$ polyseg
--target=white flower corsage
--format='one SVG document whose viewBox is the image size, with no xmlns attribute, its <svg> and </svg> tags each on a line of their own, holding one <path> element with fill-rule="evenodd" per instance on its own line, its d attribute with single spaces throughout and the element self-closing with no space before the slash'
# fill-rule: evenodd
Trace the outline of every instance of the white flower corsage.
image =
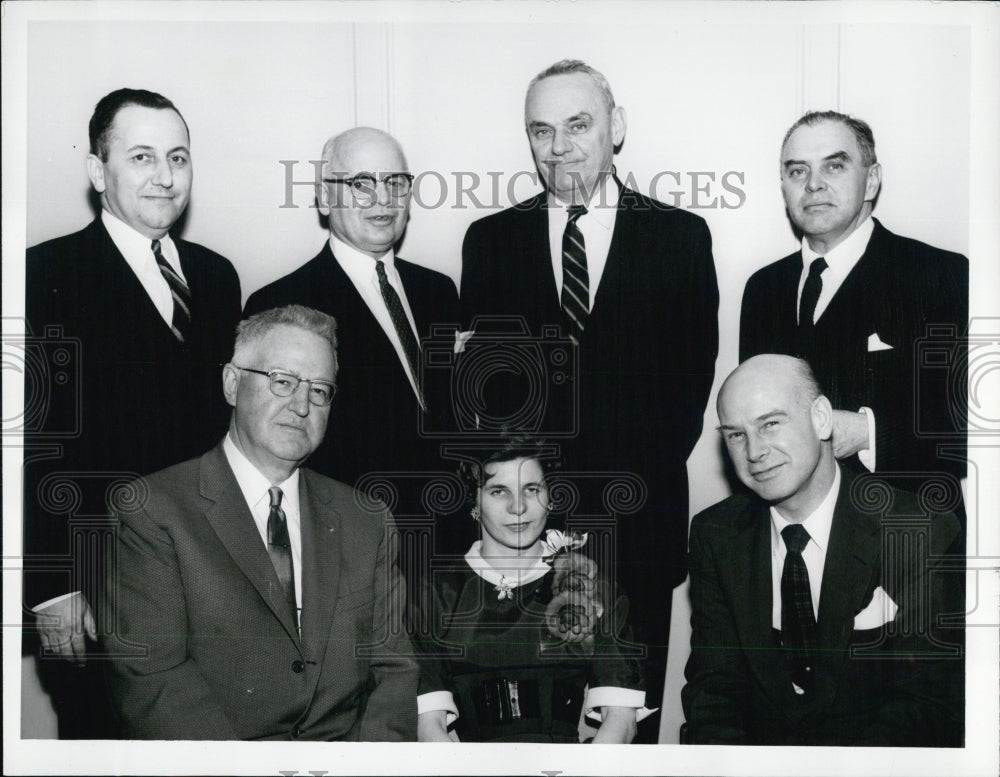
<svg viewBox="0 0 1000 777">
<path fill-rule="evenodd" d="M 546 550 L 543 554 L 542 559 L 551 563 L 552 556 L 554 556 L 564 549 L 568 552 L 583 547 L 588 539 L 588 533 L 579 534 L 574 532 L 568 534 L 556 529 L 551 529 L 546 531 L 546 536 L 543 542 Z"/>
<path fill-rule="evenodd" d="M 501 575 L 500 583 L 494 586 L 494 590 L 498 592 L 497 600 L 513 599 L 513 595 L 512 590 L 515 585 L 503 575 Z"/>
</svg>

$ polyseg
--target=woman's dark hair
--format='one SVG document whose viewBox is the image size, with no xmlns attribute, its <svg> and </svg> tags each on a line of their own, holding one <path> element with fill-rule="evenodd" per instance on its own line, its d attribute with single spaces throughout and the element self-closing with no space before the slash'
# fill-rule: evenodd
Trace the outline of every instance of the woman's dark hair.
<svg viewBox="0 0 1000 777">
<path fill-rule="evenodd" d="M 562 466 L 558 446 L 528 434 L 512 432 L 501 434 L 495 447 L 479 451 L 474 459 L 466 459 L 460 463 L 458 473 L 466 487 L 468 500 L 475 504 L 477 491 L 489 477 L 486 471 L 487 465 L 522 459 L 532 459 L 538 462 L 545 477 Z"/>
</svg>

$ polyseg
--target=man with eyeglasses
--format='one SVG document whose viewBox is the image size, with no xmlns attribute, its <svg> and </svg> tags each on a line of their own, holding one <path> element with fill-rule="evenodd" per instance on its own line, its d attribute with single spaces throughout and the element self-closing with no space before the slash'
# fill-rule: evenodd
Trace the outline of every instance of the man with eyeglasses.
<svg viewBox="0 0 1000 777">
<path fill-rule="evenodd" d="M 330 236 L 317 256 L 295 271 L 255 292 L 243 310 L 248 315 L 279 305 L 299 303 L 334 315 L 343 339 L 339 355 L 341 375 L 336 412 L 330 420 L 330 433 L 310 463 L 318 471 L 363 487 L 389 482 L 397 493 L 397 513 L 425 513 L 421 504 L 422 476 L 416 475 L 436 468 L 436 451 L 418 434 L 422 423 L 441 428 L 447 413 L 447 392 L 421 371 L 421 340 L 431 335 L 431 324 L 458 324 L 458 302 L 454 284 L 446 276 L 396 257 L 394 247 L 402 237 L 408 220 L 412 179 L 403 150 L 393 137 L 375 128 L 359 127 L 330 138 L 323 147 L 324 179 L 315 186 L 319 210 L 327 220 Z M 434 415 L 434 420 L 421 419 L 422 414 Z"/>
<path fill-rule="evenodd" d="M 362 496 L 348 486 L 300 467 L 323 440 L 338 378 L 336 324 L 330 316 L 298 305 L 267 310 L 239 323 L 232 360 L 223 367 L 223 393 L 233 408 L 229 431 L 222 443 L 205 455 L 157 473 L 136 484 L 132 499 L 114 506 L 118 522 L 116 563 L 108 567 L 105 591 L 116 629 L 105 637 L 111 696 L 125 737 L 143 739 L 407 741 L 415 739 L 417 671 L 401 621 L 405 589 L 395 561 L 395 526 L 386 506 Z"/>
</svg>

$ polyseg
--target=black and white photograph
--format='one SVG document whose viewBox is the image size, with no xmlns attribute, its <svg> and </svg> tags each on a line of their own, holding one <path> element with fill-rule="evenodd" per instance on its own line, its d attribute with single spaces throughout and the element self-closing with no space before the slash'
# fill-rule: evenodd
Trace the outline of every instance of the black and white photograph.
<svg viewBox="0 0 1000 777">
<path fill-rule="evenodd" d="M 390 774 L 993 775 L 1000 767 L 1000 94 L 1000 11 L 995 3 L 670 1 L 100 2 L 4 2 L 2 6 L 4 774 Z"/>
</svg>

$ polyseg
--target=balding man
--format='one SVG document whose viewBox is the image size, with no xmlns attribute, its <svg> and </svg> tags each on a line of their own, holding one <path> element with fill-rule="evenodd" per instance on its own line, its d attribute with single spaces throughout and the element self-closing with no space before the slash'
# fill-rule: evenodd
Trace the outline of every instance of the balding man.
<svg viewBox="0 0 1000 777">
<path fill-rule="evenodd" d="M 245 315 L 287 304 L 302 304 L 335 316 L 341 336 L 339 391 L 326 440 L 309 463 L 317 471 L 360 486 L 372 482 L 364 476 L 386 473 L 399 489 L 398 513 L 419 512 L 419 484 L 413 489 L 413 473 L 434 469 L 434 451 L 419 438 L 420 421 L 440 429 L 440 420 L 421 419 L 421 414 L 443 414 L 444 400 L 436 389 L 420 380 L 421 339 L 430 336 L 432 323 L 458 323 L 456 289 L 446 276 L 395 257 L 394 246 L 402 237 L 408 218 L 413 178 L 400 144 L 388 134 L 373 128 L 359 127 L 330 138 L 323 147 L 323 180 L 315 186 L 319 210 L 327 218 L 330 237 L 316 257 L 296 270 L 253 294 L 245 305 Z"/>
<path fill-rule="evenodd" d="M 937 514 L 914 495 L 891 488 L 869 476 L 853 478 L 837 464 L 833 448 L 834 409 L 820 390 L 806 362 L 789 356 L 761 355 L 745 362 L 726 379 L 718 397 L 719 428 L 738 478 L 751 492 L 734 495 L 694 517 L 691 531 L 692 650 L 682 696 L 687 723 L 686 741 L 696 744 L 823 745 L 836 746 L 962 746 L 964 728 L 960 574 L 943 572 L 944 561 L 960 543 L 960 528 L 954 514 Z M 950 629 L 941 617 L 950 615 Z"/>
</svg>

